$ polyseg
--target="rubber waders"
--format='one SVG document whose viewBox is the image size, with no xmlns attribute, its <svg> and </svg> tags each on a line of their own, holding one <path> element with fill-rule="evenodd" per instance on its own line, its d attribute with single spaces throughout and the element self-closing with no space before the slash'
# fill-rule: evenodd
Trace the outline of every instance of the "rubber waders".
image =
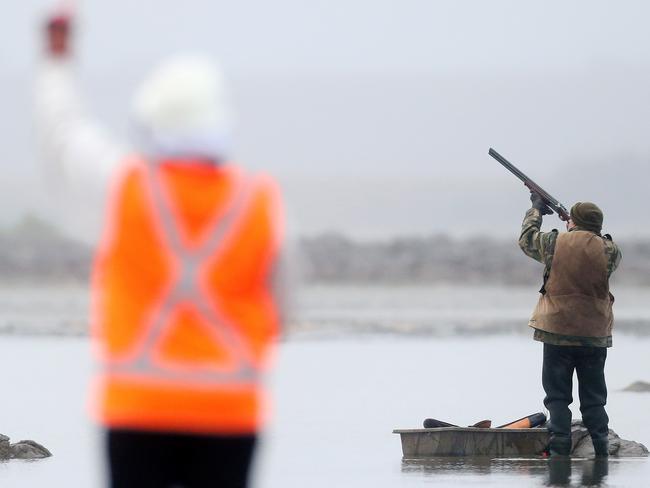
<svg viewBox="0 0 650 488">
<path fill-rule="evenodd" d="M 571 453 L 572 443 L 570 437 L 558 436 L 552 436 L 549 445 L 549 451 L 552 456 L 569 456 Z"/>
<path fill-rule="evenodd" d="M 595 455 L 599 457 L 605 457 L 609 455 L 609 444 L 607 436 L 602 438 L 592 438 L 592 441 L 594 448 Z"/>
</svg>

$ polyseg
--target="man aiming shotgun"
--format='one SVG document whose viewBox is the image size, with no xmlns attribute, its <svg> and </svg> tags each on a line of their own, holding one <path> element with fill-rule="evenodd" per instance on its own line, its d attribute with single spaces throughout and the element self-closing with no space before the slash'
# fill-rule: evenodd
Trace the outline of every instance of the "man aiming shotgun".
<svg viewBox="0 0 650 488">
<path fill-rule="evenodd" d="M 519 246 L 526 255 L 544 264 L 544 280 L 538 303 L 529 322 L 534 331 L 534 339 L 544 343 L 542 382 L 546 394 L 544 403 L 550 414 L 548 426 L 551 435 L 549 449 L 551 455 L 569 455 L 571 451 L 571 428 L 572 378 L 575 369 L 578 380 L 580 405 L 583 421 L 591 436 L 596 456 L 608 456 L 608 417 L 605 410 L 607 393 L 604 370 L 608 347 L 612 347 L 613 304 L 615 299 L 609 290 L 609 278 L 620 262 L 621 251 L 608 234 L 602 236 L 603 212 L 592 202 L 577 202 L 568 213 L 564 206 L 491 148 L 489 154 L 522 180 L 531 191 L 532 207 L 526 212 L 519 239 Z M 545 232 L 540 231 L 543 215 L 555 213 L 566 222 L 567 232 L 560 233 L 556 230 Z"/>
</svg>

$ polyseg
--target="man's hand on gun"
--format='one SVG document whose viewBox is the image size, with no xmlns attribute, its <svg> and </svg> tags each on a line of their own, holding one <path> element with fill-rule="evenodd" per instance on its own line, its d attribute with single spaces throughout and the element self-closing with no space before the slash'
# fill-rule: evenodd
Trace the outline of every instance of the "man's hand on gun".
<svg viewBox="0 0 650 488">
<path fill-rule="evenodd" d="M 566 222 L 570 221 L 570 215 L 567 209 L 557 200 L 515 166 L 507 160 L 492 148 L 489 148 L 488 154 L 495 159 L 509 171 L 522 181 L 527 188 L 531 191 L 531 200 L 533 204 L 533 208 L 537 208 L 544 215 L 549 215 L 553 213 L 557 213 L 560 219 Z"/>
<path fill-rule="evenodd" d="M 532 207 L 538 209 L 542 215 L 548 215 L 553 214 L 553 211 L 536 192 L 531 192 L 530 198 L 532 203 Z"/>
</svg>

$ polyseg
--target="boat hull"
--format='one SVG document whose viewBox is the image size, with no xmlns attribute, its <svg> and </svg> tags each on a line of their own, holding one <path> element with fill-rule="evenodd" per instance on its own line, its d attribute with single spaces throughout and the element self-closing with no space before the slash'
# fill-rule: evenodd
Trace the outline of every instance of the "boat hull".
<svg viewBox="0 0 650 488">
<path fill-rule="evenodd" d="M 544 428 L 515 429 L 443 427 L 426 429 L 397 429 L 392 432 L 401 436 L 403 458 L 412 459 L 445 456 L 477 456 L 506 457 L 535 456 L 541 454 L 548 445 L 549 437 L 548 430 Z"/>
</svg>

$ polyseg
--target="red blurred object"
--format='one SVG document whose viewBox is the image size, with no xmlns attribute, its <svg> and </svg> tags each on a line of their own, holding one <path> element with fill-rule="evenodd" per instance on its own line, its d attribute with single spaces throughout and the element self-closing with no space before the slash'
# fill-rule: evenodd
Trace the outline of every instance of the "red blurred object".
<svg viewBox="0 0 650 488">
<path fill-rule="evenodd" d="M 54 15 L 53 15 L 48 19 L 47 24 L 48 28 L 52 29 L 53 28 L 68 28 L 71 19 L 69 14 L 65 13 L 59 13 Z"/>
<path fill-rule="evenodd" d="M 70 38 L 72 27 L 72 20 L 70 14 L 58 13 L 48 18 L 46 22 L 47 40 L 46 47 L 48 54 L 57 57 L 64 57 L 68 55 L 70 51 Z"/>
</svg>

